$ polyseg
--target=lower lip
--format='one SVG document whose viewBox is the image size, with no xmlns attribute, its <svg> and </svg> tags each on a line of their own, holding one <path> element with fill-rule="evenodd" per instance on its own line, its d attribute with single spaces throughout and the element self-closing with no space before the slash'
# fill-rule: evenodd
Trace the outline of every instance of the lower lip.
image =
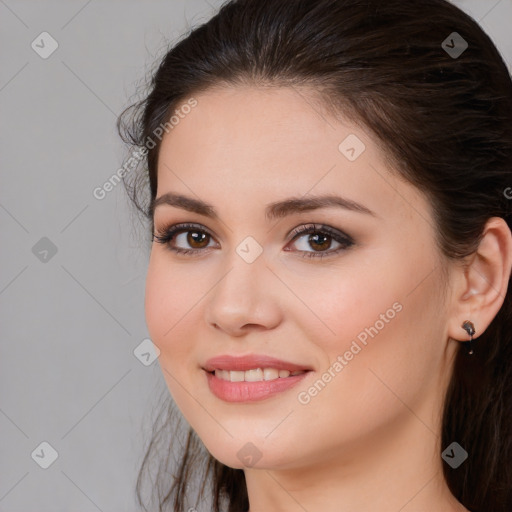
<svg viewBox="0 0 512 512">
<path fill-rule="evenodd" d="M 298 375 L 266 381 L 248 382 L 244 381 L 240 382 L 232 382 L 218 378 L 213 374 L 205 371 L 209 387 L 212 393 L 219 398 L 228 402 L 242 402 L 262 400 L 289 389 L 298 384 L 310 371 Z"/>
</svg>

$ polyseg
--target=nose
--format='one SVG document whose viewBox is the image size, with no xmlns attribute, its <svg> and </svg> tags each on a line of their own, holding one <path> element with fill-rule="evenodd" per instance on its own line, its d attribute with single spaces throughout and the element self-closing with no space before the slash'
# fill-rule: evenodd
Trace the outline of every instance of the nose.
<svg viewBox="0 0 512 512">
<path fill-rule="evenodd" d="M 220 330 L 231 336 L 242 336 L 253 330 L 263 330 L 275 328 L 281 320 L 282 316 L 279 301 L 279 281 L 267 266 L 263 254 L 251 263 L 244 261 L 238 254 L 234 253 L 233 257 L 229 259 L 220 279 L 206 298 L 205 314 L 208 325 Z"/>
</svg>

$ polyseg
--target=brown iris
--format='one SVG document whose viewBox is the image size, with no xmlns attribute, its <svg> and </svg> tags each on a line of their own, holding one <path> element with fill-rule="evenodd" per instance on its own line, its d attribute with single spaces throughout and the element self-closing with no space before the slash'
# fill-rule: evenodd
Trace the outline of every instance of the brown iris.
<svg viewBox="0 0 512 512">
<path fill-rule="evenodd" d="M 198 231 L 188 231 L 187 238 L 187 243 L 189 243 L 191 247 L 200 249 L 208 245 L 208 239 L 209 235 L 207 233 L 203 233 Z M 205 242 L 206 240 L 206 245 L 200 245 Z M 195 244 L 199 244 L 198 246 Z"/>
<path fill-rule="evenodd" d="M 324 250 L 329 248 L 331 244 L 330 243 L 330 236 L 322 234 L 311 234 L 308 240 L 308 241 L 312 245 L 314 249 L 315 244 L 317 249 L 319 249 Z M 319 239 L 323 240 L 322 242 L 318 242 Z"/>
</svg>

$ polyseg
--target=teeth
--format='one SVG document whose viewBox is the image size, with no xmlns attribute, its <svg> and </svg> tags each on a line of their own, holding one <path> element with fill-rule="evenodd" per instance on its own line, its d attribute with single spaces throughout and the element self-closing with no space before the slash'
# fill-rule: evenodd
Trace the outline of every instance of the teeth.
<svg viewBox="0 0 512 512">
<path fill-rule="evenodd" d="M 240 382 L 245 380 L 244 376 L 246 372 L 242 371 L 231 371 L 230 374 L 230 380 L 233 382 Z"/>
<path fill-rule="evenodd" d="M 263 370 L 260 368 L 256 368 L 258 369 L 253 369 L 243 372 L 239 372 L 243 374 L 244 374 L 245 379 L 241 379 L 250 382 L 254 382 L 263 380 L 264 376 Z"/>
<path fill-rule="evenodd" d="M 215 376 L 223 380 L 227 380 L 233 382 L 240 382 L 244 381 L 251 382 L 274 380 L 278 378 L 286 378 L 290 376 L 298 375 L 304 373 L 304 371 L 297 371 L 291 372 L 287 370 L 278 370 L 274 368 L 264 368 L 266 369 L 257 368 L 244 371 L 237 371 L 215 370 Z"/>
<path fill-rule="evenodd" d="M 278 378 L 279 376 L 279 372 L 277 369 L 269 368 L 265 368 L 263 371 L 264 380 L 273 380 Z"/>
</svg>

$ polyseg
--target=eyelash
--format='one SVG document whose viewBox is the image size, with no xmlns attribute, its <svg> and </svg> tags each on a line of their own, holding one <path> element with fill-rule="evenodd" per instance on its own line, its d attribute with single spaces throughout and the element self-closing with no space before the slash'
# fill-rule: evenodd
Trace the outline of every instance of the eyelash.
<svg viewBox="0 0 512 512">
<path fill-rule="evenodd" d="M 351 247 L 354 243 L 351 237 L 328 226 L 317 224 L 308 224 L 297 227 L 291 234 L 293 235 L 292 242 L 306 234 L 324 234 L 333 239 L 342 245 L 338 249 L 327 251 L 298 251 L 303 253 L 303 257 L 308 258 L 322 258 L 328 256 L 332 256 Z M 192 231 L 206 234 L 213 239 L 213 236 L 206 230 L 195 224 L 185 224 L 170 225 L 153 234 L 153 240 L 164 245 L 170 250 L 178 254 L 196 256 L 206 249 L 185 249 L 173 247 L 170 244 L 176 234 Z"/>
</svg>

